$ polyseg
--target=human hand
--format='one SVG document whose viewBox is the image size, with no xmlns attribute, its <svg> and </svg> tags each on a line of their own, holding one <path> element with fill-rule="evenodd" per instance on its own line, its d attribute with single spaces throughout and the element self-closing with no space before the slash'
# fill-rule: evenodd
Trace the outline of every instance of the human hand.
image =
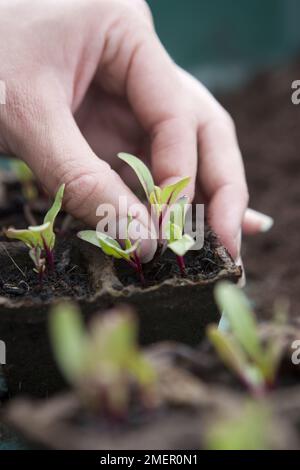
<svg viewBox="0 0 300 470">
<path fill-rule="evenodd" d="M 7 106 L 0 106 L 0 151 L 22 157 L 52 196 L 62 182 L 66 184 L 65 209 L 94 227 L 98 221 L 96 210 L 100 203 L 109 203 L 118 208 L 119 196 L 127 196 L 128 206 L 138 204 L 138 219 L 147 227 L 147 211 L 125 183 L 130 175 L 115 156 L 118 151 L 126 151 L 150 160 L 156 183 L 162 185 L 185 176 L 191 176 L 191 182 L 186 192 L 192 200 L 196 188 L 203 201 L 208 204 L 208 214 L 210 222 L 234 257 L 238 255 L 240 244 L 240 231 L 248 201 L 248 196 L 242 161 L 236 138 L 233 122 L 227 113 L 201 84 L 177 67 L 163 48 L 154 30 L 150 12 L 144 0 L 48 0 L 41 1 L 9 0 L 0 4 L 0 48 L 1 80 L 5 81 L 7 89 Z M 143 244 L 144 260 L 152 258 L 157 244 L 149 240 Z M 253 222 L 253 216 L 245 224 L 246 229 L 254 232 L 260 229 L 260 222 Z M 126 217 L 127 213 L 119 213 L 119 217 Z"/>
</svg>

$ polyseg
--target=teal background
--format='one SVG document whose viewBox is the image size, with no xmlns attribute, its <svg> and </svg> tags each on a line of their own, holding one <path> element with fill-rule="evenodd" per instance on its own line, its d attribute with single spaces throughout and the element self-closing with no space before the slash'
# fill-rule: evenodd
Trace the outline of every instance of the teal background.
<svg viewBox="0 0 300 470">
<path fill-rule="evenodd" d="M 288 60 L 300 51 L 300 0 L 148 0 L 149 4 L 153 13 L 158 34 L 171 55 L 179 64 L 188 69 L 213 88 L 232 87 L 244 80 L 251 77 L 257 70 Z"/>
</svg>

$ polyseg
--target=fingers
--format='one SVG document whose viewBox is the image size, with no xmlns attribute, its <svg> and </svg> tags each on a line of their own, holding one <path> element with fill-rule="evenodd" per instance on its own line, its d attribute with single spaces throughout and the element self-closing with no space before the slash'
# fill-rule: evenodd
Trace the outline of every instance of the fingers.
<svg viewBox="0 0 300 470">
<path fill-rule="evenodd" d="M 256 211 L 252 209 L 247 209 L 243 222 L 242 227 L 244 233 L 250 235 L 254 235 L 258 233 L 264 233 L 269 231 L 273 227 L 274 223 L 273 218 L 265 214 Z"/>
<path fill-rule="evenodd" d="M 154 32 L 150 30 L 139 41 L 138 46 L 133 54 L 127 76 L 127 90 L 130 103 L 135 113 L 145 130 L 149 133 L 151 141 L 151 158 L 152 170 L 156 183 L 163 186 L 181 178 L 191 176 L 191 182 L 185 193 L 193 199 L 197 165 L 197 132 L 196 121 L 192 112 L 192 105 L 189 101 L 190 96 L 183 87 L 182 81 L 175 66 L 160 43 Z"/>
<path fill-rule="evenodd" d="M 185 192 L 193 198 L 195 180 L 197 168 L 197 124 L 195 116 L 193 98 L 184 85 L 177 68 L 161 44 L 153 28 L 152 23 L 144 19 L 130 6 L 131 2 L 121 2 L 127 7 L 121 10 L 119 1 L 119 6 L 111 17 L 111 23 L 107 30 L 105 43 L 96 76 L 97 81 L 105 91 L 121 96 L 126 95 L 136 118 L 151 139 L 151 157 L 152 169 L 155 181 L 161 186 L 187 176 L 191 176 L 191 183 Z"/>
<path fill-rule="evenodd" d="M 159 123 L 152 132 L 152 136 L 151 157 L 153 174 L 158 185 L 163 186 L 173 183 L 185 177 L 190 177 L 191 180 L 188 186 L 184 191 L 185 195 L 189 196 L 191 202 L 194 198 L 195 182 L 197 167 L 197 136 L 196 131 L 190 123 L 179 118 L 180 119 L 171 119 L 167 121 Z"/>
<path fill-rule="evenodd" d="M 248 205 L 248 194 L 243 165 L 241 155 L 239 149 L 233 124 L 231 120 L 225 112 L 223 113 L 218 110 L 205 125 L 200 127 L 199 132 L 199 148 L 200 152 L 199 167 L 199 180 L 201 188 L 209 202 L 208 209 L 208 215 L 209 221 L 213 228 L 219 236 L 221 240 L 235 259 L 239 256 L 241 240 L 241 228 L 245 212 Z"/>
<path fill-rule="evenodd" d="M 25 117 L 14 122 L 13 139 L 15 146 L 15 153 L 24 159 L 49 192 L 53 196 L 61 183 L 66 183 L 64 202 L 65 209 L 77 218 L 81 219 L 94 228 L 99 221 L 99 212 L 97 212 L 99 205 L 104 203 L 112 206 L 120 219 L 127 219 L 128 207 L 132 214 L 141 224 L 144 240 L 141 248 L 143 257 L 146 261 L 152 257 L 156 248 L 156 242 L 144 234 L 148 232 L 149 225 L 148 214 L 146 209 L 122 181 L 118 174 L 113 171 L 108 164 L 99 159 L 93 152 L 81 134 L 67 106 L 60 106 L 56 109 L 48 101 L 47 106 L 41 106 L 38 111 L 39 119 L 28 120 L 25 109 Z M 119 204 L 122 199 L 126 203 Z M 113 224 L 108 226 L 115 229 Z"/>
</svg>

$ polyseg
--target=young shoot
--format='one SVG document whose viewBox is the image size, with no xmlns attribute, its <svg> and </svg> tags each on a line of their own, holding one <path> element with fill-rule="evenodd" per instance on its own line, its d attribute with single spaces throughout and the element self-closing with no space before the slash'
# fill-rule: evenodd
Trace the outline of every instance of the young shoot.
<svg viewBox="0 0 300 470">
<path fill-rule="evenodd" d="M 78 308 L 72 304 L 59 304 L 54 308 L 49 317 L 50 321 L 49 329 L 52 346 L 57 363 L 64 377 L 76 390 L 84 405 L 96 413 L 100 412 L 107 417 L 116 419 L 124 419 L 128 414 L 133 398 L 138 397 L 140 406 L 148 407 L 154 404 L 154 390 L 156 375 L 151 365 L 138 348 L 138 333 L 135 318 L 128 309 L 122 308 L 94 318 L 87 332 Z"/>
<path fill-rule="evenodd" d="M 190 181 L 190 177 L 184 178 L 176 183 L 167 186 L 163 188 L 156 186 L 150 171 L 147 167 L 141 160 L 134 156 L 126 153 L 119 153 L 118 157 L 130 166 L 136 174 L 143 188 L 149 204 L 155 208 L 158 220 L 158 228 L 160 234 L 164 214 L 167 208 L 177 201 L 182 191 L 186 188 Z"/>
<path fill-rule="evenodd" d="M 171 206 L 168 215 L 169 220 L 166 225 L 165 235 L 167 240 L 167 245 L 169 249 L 175 253 L 177 261 L 180 271 L 183 276 L 185 275 L 185 266 L 184 257 L 187 252 L 192 248 L 195 243 L 194 239 L 189 235 L 184 233 L 184 226 L 185 222 L 187 198 L 183 197 Z"/>
<path fill-rule="evenodd" d="M 9 228 L 5 233 L 8 238 L 20 240 L 29 248 L 29 255 L 35 266 L 34 271 L 38 273 L 40 281 L 42 282 L 44 272 L 47 267 L 50 271 L 54 271 L 54 250 L 56 235 L 55 237 L 54 226 L 55 220 L 61 208 L 64 192 L 65 185 L 62 185 L 57 192 L 54 203 L 46 215 L 42 225 L 38 226 L 30 226 L 26 229 L 18 230 L 19 229 Z"/>
<path fill-rule="evenodd" d="M 229 323 L 229 332 L 221 332 L 216 325 L 208 327 L 208 336 L 222 360 L 239 378 L 247 387 L 254 396 L 259 396 L 263 395 L 274 385 L 282 353 L 282 343 L 277 339 L 273 338 L 263 342 L 260 337 L 256 320 L 251 310 L 247 299 L 239 288 L 227 282 L 223 282 L 217 285 L 215 292 L 215 297 L 221 312 L 223 312 Z"/>
<path fill-rule="evenodd" d="M 142 284 L 144 284 L 145 280 L 142 265 L 140 258 L 138 254 L 139 240 L 134 243 L 133 244 L 128 236 L 124 242 L 124 249 L 119 242 L 108 235 L 98 231 L 86 230 L 87 231 L 82 231 L 77 234 L 79 238 L 96 246 L 96 247 L 100 247 L 105 254 L 112 257 L 116 259 L 122 259 L 126 261 L 138 274 Z M 132 219 L 128 217 L 128 223 L 127 232 Z"/>
</svg>

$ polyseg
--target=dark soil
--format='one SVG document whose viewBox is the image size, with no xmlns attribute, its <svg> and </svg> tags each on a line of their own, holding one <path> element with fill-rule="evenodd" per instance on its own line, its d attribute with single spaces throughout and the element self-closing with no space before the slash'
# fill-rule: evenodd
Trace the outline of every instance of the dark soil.
<svg viewBox="0 0 300 470">
<path fill-rule="evenodd" d="M 248 282 L 247 286 L 248 292 L 254 301 L 261 317 L 271 317 L 274 300 L 284 298 L 290 300 L 290 317 L 296 320 L 300 310 L 300 275 L 299 252 L 300 214 L 300 193 L 299 186 L 300 164 L 300 106 L 293 105 L 291 101 L 291 83 L 300 77 L 300 60 L 291 65 L 262 74 L 241 91 L 221 98 L 221 100 L 236 122 L 238 135 L 245 163 L 250 193 L 250 207 L 266 213 L 275 219 L 274 228 L 269 233 L 245 239 L 243 246 L 243 257 Z"/>
<path fill-rule="evenodd" d="M 185 278 L 193 281 L 203 279 L 209 280 L 217 276 L 224 267 L 224 263 L 218 254 L 215 248 L 217 241 L 217 237 L 208 229 L 206 229 L 204 245 L 201 250 L 188 252 L 185 258 Z M 170 250 L 166 250 L 162 256 L 158 257 L 148 264 L 143 266 L 143 270 L 145 279 L 145 283 L 144 287 L 148 287 L 157 283 L 176 277 L 182 277 L 179 267 L 176 260 L 176 256 Z M 115 263 L 117 276 L 124 286 L 141 284 L 139 276 L 125 261 L 119 261 Z"/>
<path fill-rule="evenodd" d="M 74 249 L 74 241 L 57 239 L 57 243 L 55 253 L 55 272 L 45 272 L 45 274 L 41 285 L 39 281 L 38 276 L 33 270 L 33 265 L 28 255 L 28 249 L 20 247 L 17 253 L 10 253 L 9 244 L 6 244 L 6 252 L 2 247 L 0 256 L 1 262 L 0 285 L 0 296 L 4 296 L 12 299 L 29 299 L 33 301 L 49 301 L 55 298 L 66 297 L 78 298 L 91 295 L 91 289 L 85 264 L 81 260 L 78 250 Z M 20 267 L 24 274 L 19 270 L 7 254 L 8 251 L 15 263 Z"/>
</svg>

